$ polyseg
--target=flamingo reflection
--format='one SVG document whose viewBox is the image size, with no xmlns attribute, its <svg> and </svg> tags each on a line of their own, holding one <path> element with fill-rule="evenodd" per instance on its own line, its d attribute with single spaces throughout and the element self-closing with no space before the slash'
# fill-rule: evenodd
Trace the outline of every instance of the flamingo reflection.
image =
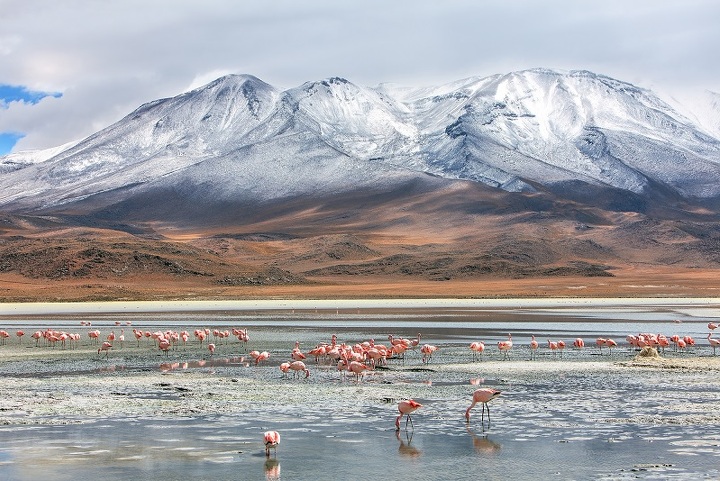
<svg viewBox="0 0 720 481">
<path fill-rule="evenodd" d="M 501 445 L 489 439 L 486 433 L 479 437 L 468 425 L 466 428 L 472 439 L 474 449 L 477 454 L 486 455 L 495 455 L 499 453 L 501 449 Z"/>
<path fill-rule="evenodd" d="M 413 437 L 413 433 L 405 431 L 405 440 L 403 440 L 400 434 L 400 431 L 396 431 L 396 437 L 400 443 L 398 450 L 399 454 L 402 456 L 414 458 L 419 456 L 423 453 L 417 447 L 412 446 L 411 442 Z"/>
<path fill-rule="evenodd" d="M 280 466 L 280 462 L 275 458 L 269 458 L 264 462 L 264 467 L 265 477 L 266 481 L 276 481 L 281 479 L 280 474 L 281 471 Z"/>
</svg>

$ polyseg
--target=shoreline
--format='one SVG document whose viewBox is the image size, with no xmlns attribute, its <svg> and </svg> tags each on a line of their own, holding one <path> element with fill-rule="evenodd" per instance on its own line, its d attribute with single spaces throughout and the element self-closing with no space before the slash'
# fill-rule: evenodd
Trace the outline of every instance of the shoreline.
<svg viewBox="0 0 720 481">
<path fill-rule="evenodd" d="M 720 297 L 556 297 L 536 298 L 436 298 L 330 299 L 272 299 L 201 300 L 151 301 L 117 301 L 0 303 L 0 317 L 24 315 L 71 314 L 190 312 L 239 311 L 300 310 L 397 309 L 441 309 L 445 308 L 476 309 L 592 307 L 620 307 L 711 306 L 716 305 L 720 310 Z"/>
</svg>

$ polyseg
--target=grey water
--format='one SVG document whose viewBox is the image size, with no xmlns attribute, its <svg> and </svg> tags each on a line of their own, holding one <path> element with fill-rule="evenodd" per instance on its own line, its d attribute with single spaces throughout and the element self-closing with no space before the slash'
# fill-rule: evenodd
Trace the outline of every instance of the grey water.
<svg viewBox="0 0 720 481">
<path fill-rule="evenodd" d="M 396 431 L 392 423 L 397 413 L 394 402 L 359 403 L 352 411 L 321 402 L 303 401 L 294 406 L 268 404 L 234 415 L 76 419 L 69 413 L 63 424 L 0 425 L 0 480 L 230 480 L 279 479 L 291 480 L 340 479 L 516 479 L 720 479 L 720 423 L 707 423 L 700 408 L 720 398 L 720 382 L 716 372 L 639 370 L 568 371 L 559 376 L 528 371 L 503 378 L 477 362 L 477 373 L 485 376 L 484 384 L 503 390 L 503 395 L 492 404 L 491 420 L 481 419 L 478 407 L 468 424 L 461 415 L 468 402 L 456 396 L 455 386 L 470 384 L 460 373 L 418 372 L 409 381 L 423 385 L 416 398 L 424 407 L 413 415 L 413 423 Z M 247 326 L 252 336 L 281 344 L 327 340 L 331 334 L 358 341 L 391 333 L 409 336 L 421 331 L 424 341 L 438 343 L 446 352 L 437 362 L 458 362 L 466 342 L 480 338 L 490 344 L 511 332 L 518 345 L 516 360 L 527 360 L 521 345 L 531 333 L 545 340 L 600 335 L 619 338 L 641 332 L 690 334 L 698 338 L 698 348 L 688 355 L 702 357 L 714 354 L 702 341 L 708 320 L 718 320 L 717 307 L 607 308 L 592 309 L 509 309 L 497 311 L 441 310 L 437 311 L 378 313 L 357 312 L 175 313 L 132 314 L 132 327 Z M 77 325 L 77 317 L 41 317 L 3 320 L 2 326 L 16 327 Z M 262 431 L 276 428 L 283 436 L 280 447 L 267 458 L 261 441 Z M 92 314 L 93 325 L 119 329 L 115 322 L 127 316 Z M 566 351 L 568 360 L 600 360 L 597 351 Z M 619 361 L 635 354 L 624 346 L 615 355 Z M 544 353 L 539 363 L 562 362 Z"/>
</svg>

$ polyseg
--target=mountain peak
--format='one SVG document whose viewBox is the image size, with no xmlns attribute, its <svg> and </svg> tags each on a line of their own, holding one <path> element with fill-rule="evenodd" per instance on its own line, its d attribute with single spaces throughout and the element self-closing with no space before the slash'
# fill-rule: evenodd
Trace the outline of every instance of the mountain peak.
<svg viewBox="0 0 720 481">
<path fill-rule="evenodd" d="M 720 140 L 697 127 L 649 90 L 584 70 L 563 71 L 537 68 L 482 78 L 473 77 L 434 87 L 406 88 L 383 84 L 376 88 L 361 87 L 340 76 L 312 82 L 281 92 L 253 75 L 228 75 L 181 95 L 144 104 L 129 116 L 41 163 L 9 165 L 0 180 L 0 205 L 20 202 L 24 208 L 72 202 L 110 191 L 134 191 L 159 186 L 210 186 L 222 196 L 239 195 L 275 200 L 287 195 L 311 195 L 325 188 L 338 192 L 389 179 L 430 175 L 454 181 L 472 181 L 508 191 L 533 192 L 540 188 L 581 201 L 597 201 L 586 194 L 604 189 L 640 197 L 656 195 L 696 202 L 720 198 Z M 704 118 L 717 118 L 718 103 L 709 106 Z"/>
</svg>

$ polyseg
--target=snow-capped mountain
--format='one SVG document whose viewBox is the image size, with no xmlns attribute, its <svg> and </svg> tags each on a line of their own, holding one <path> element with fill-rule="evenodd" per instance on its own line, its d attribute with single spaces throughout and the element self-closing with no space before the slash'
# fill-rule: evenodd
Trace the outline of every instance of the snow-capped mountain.
<svg viewBox="0 0 720 481">
<path fill-rule="evenodd" d="M 414 182 L 442 179 L 478 182 L 510 192 L 550 191 L 556 195 L 572 197 L 578 192 L 600 193 L 605 189 L 643 198 L 674 198 L 694 204 L 711 203 L 720 197 L 720 131 L 697 119 L 718 119 L 718 101 L 694 116 L 681 113 L 648 90 L 586 71 L 563 72 L 535 69 L 484 78 L 471 78 L 436 87 L 410 88 L 384 84 L 375 88 L 361 87 L 338 77 L 310 83 L 282 92 L 252 76 L 229 75 L 190 92 L 144 105 L 115 124 L 40 162 L 15 163 L 0 173 L 0 209 L 19 212 L 54 211 L 89 212 L 114 205 L 182 198 L 215 203 L 258 203 L 363 190 L 386 192 Z M 7 155 L 0 164 L 12 162 Z"/>
</svg>

